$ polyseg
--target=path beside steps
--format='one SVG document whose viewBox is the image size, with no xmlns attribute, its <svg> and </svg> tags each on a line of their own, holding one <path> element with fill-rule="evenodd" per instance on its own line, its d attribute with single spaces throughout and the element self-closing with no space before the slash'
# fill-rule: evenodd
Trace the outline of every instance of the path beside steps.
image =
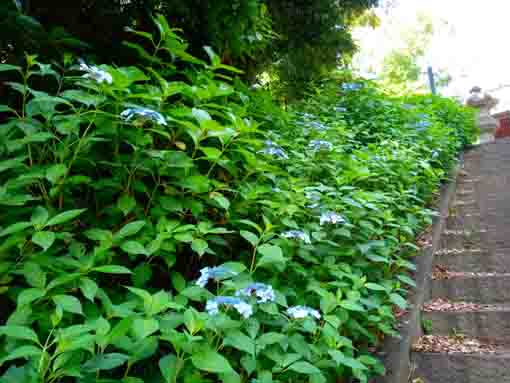
<svg viewBox="0 0 510 383">
<path fill-rule="evenodd" d="M 411 383 L 510 383 L 510 139 L 502 139 L 469 150 L 465 153 L 464 162 L 457 179 L 457 187 L 447 220 L 446 229 L 442 234 L 439 251 L 435 254 L 430 286 L 430 295 L 422 307 L 422 323 L 425 333 L 413 347 Z"/>
</svg>

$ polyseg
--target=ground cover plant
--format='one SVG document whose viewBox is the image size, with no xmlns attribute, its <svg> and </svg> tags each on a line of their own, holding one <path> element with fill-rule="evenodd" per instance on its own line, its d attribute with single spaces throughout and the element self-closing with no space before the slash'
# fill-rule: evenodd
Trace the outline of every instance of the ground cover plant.
<svg viewBox="0 0 510 383">
<path fill-rule="evenodd" d="M 0 129 L 0 298 L 1 302 L 0 353 L 1 382 L 253 382 L 332 382 L 354 380 L 363 382 L 385 372 L 373 352 L 385 335 L 394 334 L 395 310 L 406 306 L 405 293 L 414 283 L 407 273 L 413 267 L 414 237 L 432 219 L 429 204 L 457 154 L 476 134 L 472 113 L 452 101 L 436 97 L 392 98 L 365 81 L 333 77 L 314 86 L 306 100 L 283 111 L 262 91 L 253 91 L 231 78 L 238 70 L 222 64 L 216 54 L 208 47 L 209 63 L 187 54 L 186 45 L 161 17 L 154 20 L 160 32 L 154 36 L 133 31 L 153 45 L 151 51 L 132 44 L 140 56 L 140 66 L 112 67 L 68 58 L 62 66 L 44 64 L 27 54 L 25 67 L 0 65 L 0 70 L 17 74 L 18 81 L 10 82 L 9 102 L 0 106 L 4 121 Z M 36 88 L 42 77 L 46 88 Z"/>
</svg>

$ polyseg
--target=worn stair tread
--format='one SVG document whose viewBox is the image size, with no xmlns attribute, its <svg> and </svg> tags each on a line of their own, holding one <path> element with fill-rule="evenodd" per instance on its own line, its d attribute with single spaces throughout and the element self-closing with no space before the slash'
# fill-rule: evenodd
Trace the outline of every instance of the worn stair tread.
<svg viewBox="0 0 510 383">
<path fill-rule="evenodd" d="M 505 303 L 510 302 L 510 274 L 493 274 L 486 276 L 479 276 L 475 277 L 469 276 L 463 276 L 447 279 L 435 279 L 431 280 L 431 298 L 442 298 L 454 301 L 465 301 L 477 303 L 484 303 L 488 304 Z"/>
<path fill-rule="evenodd" d="M 449 270 L 463 272 L 491 272 L 510 273 L 510 250 L 507 251 L 490 254 L 488 252 L 480 253 L 463 253 L 461 252 L 454 254 L 439 256 L 434 257 L 434 265 L 441 265 L 447 267 Z"/>
<path fill-rule="evenodd" d="M 501 340 L 506 342 L 510 342 L 510 306 L 506 305 L 482 305 L 470 304 L 460 305 L 460 310 L 456 310 L 455 304 L 453 304 L 453 309 L 432 311 L 426 308 L 431 306 L 424 305 L 425 310 L 422 311 L 422 322 L 425 329 L 431 333 L 437 335 L 445 335 L 460 334 L 470 337 Z M 468 309 L 461 309 L 464 307 Z"/>
<path fill-rule="evenodd" d="M 419 381 L 425 383 L 499 383 L 510 382 L 510 351 L 504 351 L 502 352 L 489 354 L 483 353 L 435 353 L 413 352 L 412 357 L 412 361 L 414 369 L 413 374 L 413 378 L 409 381 Z"/>
</svg>

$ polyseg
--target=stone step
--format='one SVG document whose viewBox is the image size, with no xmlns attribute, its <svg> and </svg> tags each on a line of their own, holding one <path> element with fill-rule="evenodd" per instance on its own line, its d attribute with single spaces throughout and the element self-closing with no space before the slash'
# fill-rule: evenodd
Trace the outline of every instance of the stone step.
<svg viewBox="0 0 510 383">
<path fill-rule="evenodd" d="M 451 271 L 464 272 L 487 272 L 510 273 L 510 249 L 506 252 L 497 252 L 497 253 L 486 250 L 479 252 L 471 252 L 449 253 L 441 255 L 436 255 L 434 258 L 434 265 L 440 265 Z"/>
<path fill-rule="evenodd" d="M 470 337 L 481 338 L 493 338 L 504 341 L 510 341 L 510 306 L 487 306 L 483 307 L 474 307 L 475 311 L 422 311 L 422 322 L 425 330 L 438 335 L 446 335 L 459 334 Z M 459 308 L 459 304 L 452 303 L 453 308 Z"/>
<path fill-rule="evenodd" d="M 429 383 L 505 383 L 510 382 L 510 350 L 494 354 L 486 353 L 471 354 L 457 353 L 428 353 L 414 352 L 412 356 L 414 371 L 412 382 Z"/>
<path fill-rule="evenodd" d="M 463 277 L 456 277 L 448 279 L 435 279 L 431 281 L 431 298 L 441 298 L 453 301 L 460 301 L 489 304 L 504 303 L 510 303 L 510 274 L 497 274 L 489 276 Z"/>
</svg>

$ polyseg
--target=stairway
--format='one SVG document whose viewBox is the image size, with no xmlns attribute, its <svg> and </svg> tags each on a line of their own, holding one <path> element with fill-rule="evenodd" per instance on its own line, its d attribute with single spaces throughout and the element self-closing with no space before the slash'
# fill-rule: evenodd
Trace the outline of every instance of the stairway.
<svg viewBox="0 0 510 383">
<path fill-rule="evenodd" d="M 504 139 L 479 146 L 466 152 L 463 165 L 457 180 L 457 187 L 447 220 L 446 229 L 441 236 L 440 250 L 435 253 L 430 285 L 430 296 L 421 309 L 422 325 L 425 333 L 413 346 L 411 383 L 497 383 L 510 382 L 510 139 Z"/>
</svg>

